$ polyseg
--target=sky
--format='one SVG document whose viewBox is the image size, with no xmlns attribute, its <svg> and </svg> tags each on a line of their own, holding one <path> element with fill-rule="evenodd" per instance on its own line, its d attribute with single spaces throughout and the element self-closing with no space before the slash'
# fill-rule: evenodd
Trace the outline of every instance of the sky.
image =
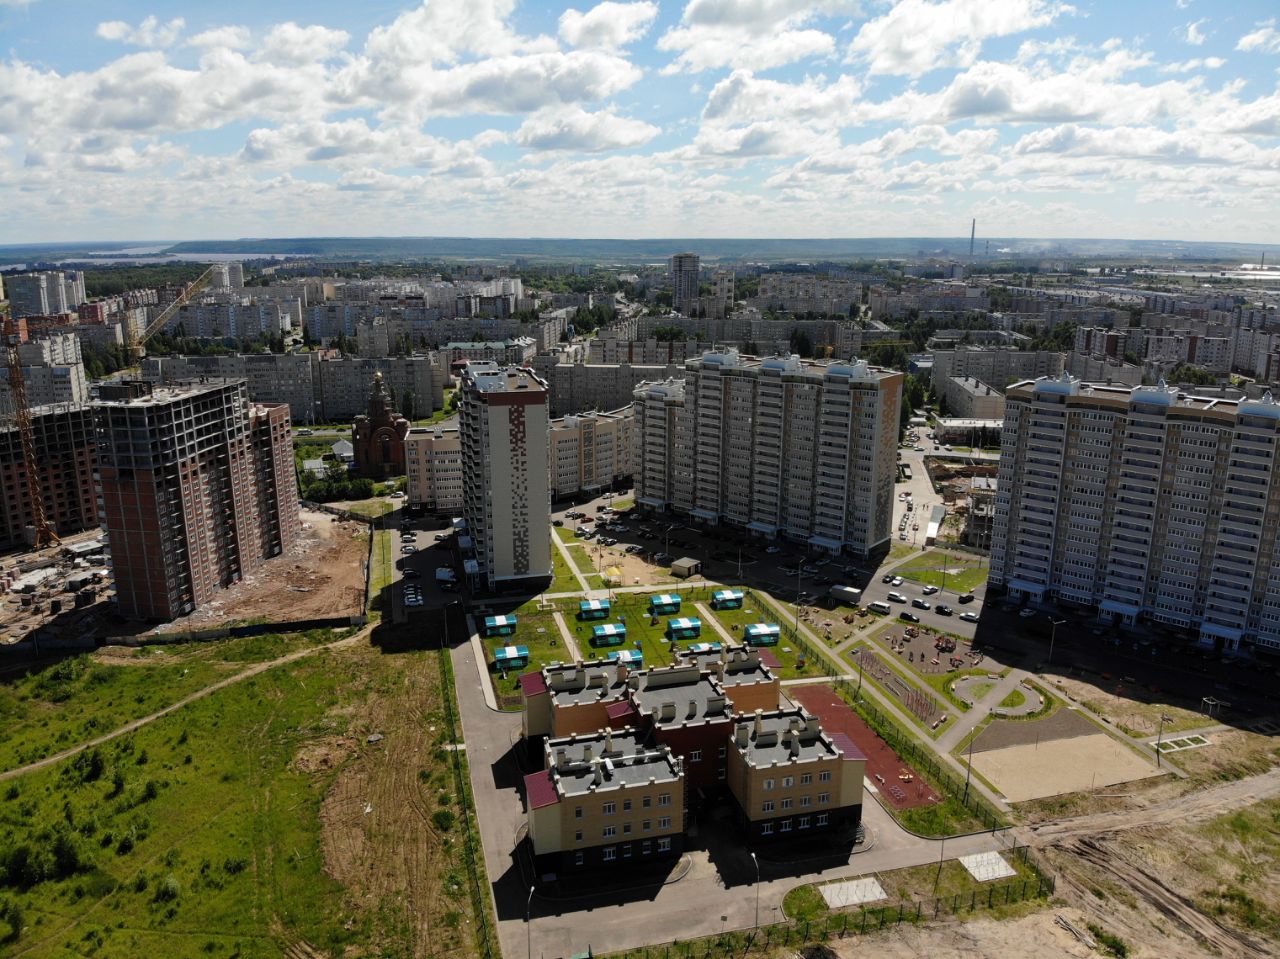
<svg viewBox="0 0 1280 959">
<path fill-rule="evenodd" d="M 1273 0 L 691 0 L 617 0 L 569 5 L 538 0 L 332 0 L 187 3 L 140 0 L 0 0 L 0 243 L 303 236 L 789 237 L 962 236 L 976 216 L 979 235 L 1270 242 L 1280 213 L 1280 5 Z"/>
</svg>

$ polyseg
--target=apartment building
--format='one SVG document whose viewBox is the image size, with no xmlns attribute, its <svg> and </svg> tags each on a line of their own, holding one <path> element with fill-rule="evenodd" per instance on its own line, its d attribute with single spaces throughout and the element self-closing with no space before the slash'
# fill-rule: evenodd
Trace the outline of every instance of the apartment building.
<svg viewBox="0 0 1280 959">
<path fill-rule="evenodd" d="M 738 821 L 750 841 L 804 836 L 855 828 L 860 824 L 866 757 L 843 733 L 834 737 L 824 733 L 819 720 L 798 708 L 758 711 L 736 719 L 727 759 L 726 778 L 737 808 Z"/>
<path fill-rule="evenodd" d="M 863 290 L 863 279 L 810 273 L 765 273 L 760 276 L 759 292 L 755 303 L 762 308 L 802 312 L 850 314 L 851 309 L 860 309 Z"/>
<path fill-rule="evenodd" d="M 64 405 L 82 406 L 89 400 L 89 391 L 78 336 L 65 332 L 52 332 L 18 345 L 17 351 L 22 370 L 28 406 Z M 11 413 L 14 409 L 11 389 L 9 385 L 9 369 L 0 367 L 0 413 Z"/>
<path fill-rule="evenodd" d="M 783 537 L 826 552 L 867 554 L 889 540 L 903 374 L 869 367 L 865 362 L 815 362 L 791 356 L 752 360 L 731 350 L 707 353 L 686 363 L 682 383 L 644 384 L 634 392 L 637 504 L 652 511 L 670 510 L 709 525 L 724 523 L 770 538 Z"/>
<path fill-rule="evenodd" d="M 952 376 L 941 380 L 939 392 L 951 416 L 966 419 L 999 419 L 1003 418 L 1004 398 L 1001 392 L 979 379 L 969 376 Z"/>
<path fill-rule="evenodd" d="M 551 420 L 549 432 L 549 459 L 551 488 L 554 499 L 607 489 L 632 475 L 634 458 L 631 438 L 633 407 L 629 406 L 607 413 L 590 412 Z"/>
<path fill-rule="evenodd" d="M 92 405 L 100 482 L 100 519 L 106 530 L 119 612 L 128 618 L 170 620 L 189 613 L 273 557 L 294 547 L 299 537 L 298 499 L 287 407 L 251 404 L 244 381 L 223 380 L 161 388 L 142 381 L 124 381 L 100 386 L 100 399 Z"/>
<path fill-rule="evenodd" d="M 673 308 L 680 313 L 688 313 L 695 307 L 699 297 L 700 283 L 700 257 L 692 252 L 670 256 L 668 273 L 672 288 Z"/>
<path fill-rule="evenodd" d="M 639 383 L 675 375 L 680 370 L 678 365 L 633 365 L 629 363 L 605 364 L 575 362 L 565 354 L 543 353 L 534 358 L 533 369 L 547 385 L 551 415 L 558 417 L 590 411 L 614 410 L 629 404 L 632 394 Z"/>
<path fill-rule="evenodd" d="M 10 308 L 14 316 L 62 314 L 74 310 L 86 300 L 84 273 L 77 271 L 51 271 L 12 275 L 7 278 L 6 285 Z"/>
<path fill-rule="evenodd" d="M 410 509 L 448 516 L 460 515 L 463 508 L 463 490 L 464 482 L 461 441 L 457 429 L 429 428 L 410 428 L 405 440 L 405 453 L 407 476 L 407 503 Z"/>
<path fill-rule="evenodd" d="M 441 347 L 439 352 L 450 365 L 461 360 L 480 360 L 496 362 L 502 365 L 524 365 L 532 361 L 538 350 L 538 342 L 531 337 L 525 336 L 498 341 L 464 342 L 451 342 Z"/>
<path fill-rule="evenodd" d="M 1140 385 L 1143 380 L 1143 368 L 1106 354 L 1073 352 L 1066 355 L 1062 371 L 1085 382 L 1110 382 L 1132 386 Z"/>
<path fill-rule="evenodd" d="M 530 838 L 539 872 L 566 872 L 634 865 L 677 856 L 683 851 L 685 827 L 685 792 L 682 764 L 667 746 L 651 746 L 646 736 L 636 729 L 608 730 L 546 741 L 544 770 L 524 776 Z"/>
<path fill-rule="evenodd" d="M 1131 387 L 1085 383 L 1068 375 L 1018 384 L 1007 392 L 991 553 L 990 582 L 1034 603 L 1057 601 L 1096 609 L 1101 620 L 1124 623 L 1150 620 L 1197 633 L 1202 642 L 1234 650 L 1250 644 L 1280 650 L 1280 482 L 1277 478 L 1280 406 L 1269 393 L 1256 400 L 1198 396 L 1164 385 Z"/>
<path fill-rule="evenodd" d="M 1027 351 L 1003 348 L 963 348 L 935 350 L 933 354 L 932 383 L 934 391 L 941 392 L 944 381 L 952 377 L 969 377 L 985 383 L 1002 392 L 1007 384 L 1026 379 L 1058 376 L 1063 372 L 1063 353 L 1052 351 Z"/>
<path fill-rule="evenodd" d="M 552 575 L 548 449 L 548 400 L 545 384 L 527 369 L 504 367 L 478 361 L 467 366 L 460 381 L 459 432 L 462 442 L 464 478 L 463 510 L 475 547 L 474 568 L 479 584 L 491 590 L 537 583 Z"/>
<path fill-rule="evenodd" d="M 250 339 L 263 336 L 274 337 L 290 331 L 292 327 L 292 317 L 275 301 L 259 301 L 248 296 L 228 298 L 207 298 L 199 302 L 185 304 L 178 309 L 164 327 L 166 334 L 200 338 L 235 338 Z"/>
<path fill-rule="evenodd" d="M 40 483 L 46 520 L 58 535 L 63 536 L 96 527 L 98 523 L 95 481 L 96 445 L 91 412 L 84 405 L 36 406 L 31 411 L 33 437 L 40 473 Z M 0 415 L 0 548 L 6 549 L 29 545 L 34 528 L 33 501 L 18 430 L 9 417 Z"/>
</svg>

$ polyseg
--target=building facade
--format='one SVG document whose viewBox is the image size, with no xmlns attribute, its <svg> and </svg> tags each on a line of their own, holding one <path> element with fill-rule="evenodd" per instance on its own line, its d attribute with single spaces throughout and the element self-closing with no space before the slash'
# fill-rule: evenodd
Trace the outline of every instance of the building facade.
<svg viewBox="0 0 1280 959">
<path fill-rule="evenodd" d="M 48 406 L 31 408 L 34 443 L 40 470 L 40 483 L 46 520 L 59 536 L 68 535 L 98 526 L 95 480 L 96 446 L 91 412 L 84 406 Z M 34 522 L 32 492 L 29 485 L 19 433 L 9 418 L 0 415 L 0 548 L 14 548 L 29 544 Z"/>
<path fill-rule="evenodd" d="M 673 307 L 677 312 L 686 313 L 697 306 L 700 287 L 700 257 L 693 253 L 674 254 L 669 260 L 669 276 L 672 288 Z"/>
<path fill-rule="evenodd" d="M 1280 479 L 1280 405 L 1268 394 L 1255 401 L 1200 397 L 1165 386 L 1133 387 L 1091 384 L 1067 376 L 1018 384 L 1007 393 L 991 551 L 990 581 L 1015 597 L 1038 603 L 1056 601 L 1095 609 L 1102 620 L 1123 623 L 1149 620 L 1198 634 L 1200 641 L 1234 650 L 1249 644 L 1280 650 Z"/>
<path fill-rule="evenodd" d="M 28 406 L 64 405 L 81 406 L 89 401 L 89 391 L 78 336 L 65 332 L 51 332 L 19 345 L 17 351 L 22 370 Z M 12 392 L 9 384 L 9 369 L 0 367 L 0 414 L 13 412 Z"/>
<path fill-rule="evenodd" d="M 491 363 L 470 363 L 460 380 L 459 431 L 462 441 L 464 480 L 463 512 L 475 547 L 475 574 L 480 585 L 490 590 L 533 584 L 552 575 L 548 441 L 549 420 L 545 385 L 528 369 L 500 367 Z"/>
<path fill-rule="evenodd" d="M 378 479 L 406 475 L 405 440 L 410 428 L 409 421 L 395 411 L 381 374 L 375 373 L 365 413 L 355 418 L 352 433 L 352 444 L 356 470 L 361 476 Z"/>
<path fill-rule="evenodd" d="M 549 460 L 552 498 L 564 498 L 582 493 L 605 490 L 632 475 L 634 458 L 631 434 L 634 407 L 628 406 L 609 413 L 583 413 L 551 421 L 549 435 Z"/>
<path fill-rule="evenodd" d="M 637 505 L 656 511 L 670 510 L 709 525 L 725 523 L 769 539 L 783 537 L 831 553 L 846 551 L 865 555 L 889 541 L 903 374 L 869 367 L 866 363 L 806 362 L 795 356 L 748 360 L 733 351 L 710 352 L 685 364 L 682 392 L 675 380 L 636 389 L 633 435 Z"/>
<path fill-rule="evenodd" d="M 461 440 L 457 429 L 444 429 L 439 427 L 411 428 L 405 438 L 405 452 L 407 483 L 407 503 L 409 508 L 452 517 L 462 514 L 464 481 Z"/>
<path fill-rule="evenodd" d="M 250 404 L 244 381 L 218 381 L 158 389 L 140 380 L 103 385 L 93 411 L 100 482 L 100 518 L 107 535 L 119 612 L 129 618 L 166 621 L 189 613 L 272 557 L 293 548 L 299 537 L 298 498 L 287 407 Z"/>
</svg>

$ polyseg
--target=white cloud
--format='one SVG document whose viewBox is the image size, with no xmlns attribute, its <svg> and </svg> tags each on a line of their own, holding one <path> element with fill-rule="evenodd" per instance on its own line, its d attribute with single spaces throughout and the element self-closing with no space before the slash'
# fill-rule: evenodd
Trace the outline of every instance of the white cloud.
<svg viewBox="0 0 1280 959">
<path fill-rule="evenodd" d="M 860 8 L 856 0 L 704 0 L 690 0 L 683 12 L 680 26 L 669 29 L 658 41 L 658 49 L 678 53 L 676 60 L 663 69 L 662 73 L 696 72 L 730 66 L 763 70 L 815 56 L 828 56 L 835 51 L 835 41 L 828 32 L 808 26 L 817 16 L 855 13 Z"/>
<path fill-rule="evenodd" d="M 1208 57 L 1204 58 L 1195 58 L 1184 61 L 1160 65 L 1159 72 L 1177 74 L 1190 73 L 1202 70 L 1216 70 L 1225 65 L 1226 59 L 1215 57 Z"/>
<path fill-rule="evenodd" d="M 329 59 L 344 48 L 351 39 L 345 31 L 332 29 L 321 26 L 300 26 L 291 21 L 274 26 L 267 34 L 257 55 L 259 59 L 280 63 L 298 65 Z"/>
<path fill-rule="evenodd" d="M 861 88 L 857 78 L 844 74 L 828 85 L 822 78 L 807 78 L 799 83 L 788 83 L 755 77 L 749 70 L 737 70 L 716 84 L 709 95 L 703 111 L 703 122 L 715 124 L 741 124 L 763 119 L 782 118 L 820 125 L 838 125 L 846 119 L 859 99 Z"/>
<path fill-rule="evenodd" d="M 222 47 L 240 50 L 249 48 L 251 44 L 251 36 L 249 31 L 246 27 L 238 26 L 225 26 L 204 31 L 189 38 L 185 42 L 185 46 L 196 47 Z"/>
<path fill-rule="evenodd" d="M 924 0 L 900 0 L 887 14 L 863 24 L 848 50 L 852 61 L 865 63 L 870 73 L 918 76 L 943 66 L 967 66 L 977 61 L 984 39 L 1010 35 L 1048 25 L 1064 14 L 1074 12 L 1073 8 L 1055 0 L 944 0 L 935 4 Z"/>
<path fill-rule="evenodd" d="M 134 27 L 123 21 L 110 21 L 99 23 L 96 32 L 97 36 L 106 40 L 122 42 L 131 45 L 151 48 L 171 46 L 179 36 L 185 24 L 183 18 L 176 18 L 166 23 L 162 23 L 152 14 Z"/>
<path fill-rule="evenodd" d="M 371 128 L 363 118 L 352 118 L 333 122 L 311 121 L 254 129 L 248 136 L 238 158 L 252 164 L 290 169 L 302 161 L 329 165 L 341 170 L 355 170 L 373 161 L 387 169 L 411 168 L 428 170 L 437 175 L 477 177 L 493 174 L 492 165 L 480 154 L 474 141 L 451 141 L 433 137 L 405 127 Z"/>
<path fill-rule="evenodd" d="M 559 36 L 573 47 L 616 49 L 643 37 L 658 14 L 657 4 L 653 2 L 622 3 L 606 0 L 585 13 L 570 8 L 561 15 L 559 22 Z"/>
<path fill-rule="evenodd" d="M 1186 26 L 1184 38 L 1187 43 L 1194 46 L 1199 46 L 1203 44 L 1208 36 L 1202 31 L 1201 27 L 1209 20 L 1206 18 L 1190 23 Z"/>
<path fill-rule="evenodd" d="M 1273 53 L 1280 53 L 1280 31 L 1276 27 L 1276 22 L 1275 18 L 1256 23 L 1256 29 L 1252 32 L 1241 37 L 1236 46 L 1237 50 L 1248 52 Z"/>
<path fill-rule="evenodd" d="M 616 149 L 636 147 L 648 142 L 661 132 L 660 128 L 639 120 L 619 116 L 609 111 L 589 112 L 575 106 L 544 109 L 530 116 L 514 134 L 514 142 L 523 147 L 547 151 L 566 151 L 592 153 Z"/>
</svg>

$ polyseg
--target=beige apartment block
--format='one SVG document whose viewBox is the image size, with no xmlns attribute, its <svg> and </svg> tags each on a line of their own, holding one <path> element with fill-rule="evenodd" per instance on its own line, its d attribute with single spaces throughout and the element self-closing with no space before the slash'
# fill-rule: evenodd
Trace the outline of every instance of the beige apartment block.
<svg viewBox="0 0 1280 959">
<path fill-rule="evenodd" d="M 553 498 L 570 497 L 582 492 L 592 493 L 608 489 L 616 482 L 630 477 L 633 471 L 632 426 L 633 408 L 629 405 L 609 413 L 588 413 L 566 416 L 551 422 L 549 432 L 550 478 Z"/>
<path fill-rule="evenodd" d="M 462 512 L 464 480 L 462 445 L 458 430 L 435 427 L 411 428 L 405 439 L 407 480 L 407 504 L 411 509 L 452 516 L 458 515 Z"/>
</svg>

